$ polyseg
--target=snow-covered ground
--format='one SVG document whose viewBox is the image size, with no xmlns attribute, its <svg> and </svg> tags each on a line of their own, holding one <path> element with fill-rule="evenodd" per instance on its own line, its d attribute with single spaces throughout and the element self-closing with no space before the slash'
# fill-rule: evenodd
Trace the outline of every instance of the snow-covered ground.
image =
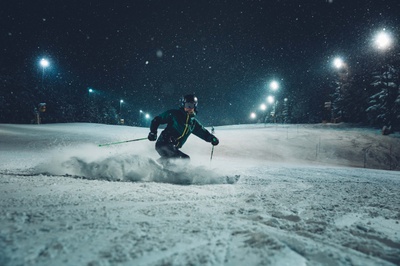
<svg viewBox="0 0 400 266">
<path fill-rule="evenodd" d="M 158 157 L 154 149 L 154 143 L 147 140 L 101 147 L 97 144 L 147 137 L 148 129 L 123 126 L 76 124 L 23 125 L 0 124 L 0 265 L 336 265 L 400 265 L 400 135 L 382 136 L 378 130 L 352 128 L 342 125 L 247 125 L 215 127 L 216 133 L 220 140 L 220 145 L 215 147 L 211 161 L 211 145 L 192 135 L 182 150 L 192 156 L 190 166 L 178 164 L 173 172 L 163 170 L 155 161 Z M 235 183 L 235 175 L 240 175 L 240 179 Z"/>
</svg>

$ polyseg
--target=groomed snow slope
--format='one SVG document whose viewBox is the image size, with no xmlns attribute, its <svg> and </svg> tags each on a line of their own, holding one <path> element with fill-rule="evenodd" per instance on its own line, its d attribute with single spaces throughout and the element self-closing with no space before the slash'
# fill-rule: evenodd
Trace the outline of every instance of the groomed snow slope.
<svg viewBox="0 0 400 266">
<path fill-rule="evenodd" d="M 211 145 L 191 135 L 183 150 L 192 157 L 190 165 L 177 164 L 173 172 L 163 170 L 155 161 L 158 157 L 151 142 L 142 141 L 102 147 L 97 144 L 147 137 L 148 129 L 131 127 L 93 124 L 13 125 L 0 124 L 0 265 L 396 265 L 400 264 L 400 192 L 399 155 L 400 139 L 398 135 L 382 136 L 379 131 L 348 127 L 344 125 L 250 125 L 216 127 L 216 134 L 221 142 L 215 149 L 210 163 Z M 241 175 L 237 183 L 235 175 Z"/>
</svg>

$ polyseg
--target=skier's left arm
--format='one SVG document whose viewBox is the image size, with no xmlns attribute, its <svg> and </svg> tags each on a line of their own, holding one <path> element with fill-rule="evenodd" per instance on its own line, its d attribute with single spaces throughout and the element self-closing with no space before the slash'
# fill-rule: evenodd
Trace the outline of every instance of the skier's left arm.
<svg viewBox="0 0 400 266">
<path fill-rule="evenodd" d="M 207 142 L 211 142 L 212 145 L 215 146 L 219 144 L 219 141 L 217 137 L 216 137 L 212 134 L 206 129 L 201 125 L 201 123 L 196 120 L 195 119 L 195 124 L 193 132 L 193 134 L 206 141 Z"/>
</svg>

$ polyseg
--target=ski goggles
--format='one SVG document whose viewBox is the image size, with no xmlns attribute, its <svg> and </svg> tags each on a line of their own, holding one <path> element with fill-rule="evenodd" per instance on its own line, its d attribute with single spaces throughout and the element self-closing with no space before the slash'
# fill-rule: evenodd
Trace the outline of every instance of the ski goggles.
<svg viewBox="0 0 400 266">
<path fill-rule="evenodd" d="M 184 108 L 193 109 L 197 106 L 196 105 L 194 102 L 187 102 L 184 104 Z"/>
</svg>

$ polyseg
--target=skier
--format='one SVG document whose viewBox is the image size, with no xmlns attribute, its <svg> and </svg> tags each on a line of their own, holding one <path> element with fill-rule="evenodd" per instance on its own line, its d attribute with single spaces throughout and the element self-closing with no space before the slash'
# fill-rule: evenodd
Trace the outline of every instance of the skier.
<svg viewBox="0 0 400 266">
<path fill-rule="evenodd" d="M 151 141 L 156 141 L 155 148 L 161 157 L 160 161 L 177 158 L 180 159 L 191 159 L 188 155 L 179 150 L 184 144 L 191 133 L 208 142 L 215 146 L 219 144 L 219 140 L 212 134 L 202 126 L 200 122 L 196 118 L 198 100 L 196 96 L 192 94 L 182 96 L 181 101 L 180 109 L 171 109 L 155 117 L 152 121 L 150 127 L 150 132 L 147 138 Z M 161 133 L 157 140 L 157 130 L 160 124 L 167 124 L 166 128 Z"/>
</svg>

